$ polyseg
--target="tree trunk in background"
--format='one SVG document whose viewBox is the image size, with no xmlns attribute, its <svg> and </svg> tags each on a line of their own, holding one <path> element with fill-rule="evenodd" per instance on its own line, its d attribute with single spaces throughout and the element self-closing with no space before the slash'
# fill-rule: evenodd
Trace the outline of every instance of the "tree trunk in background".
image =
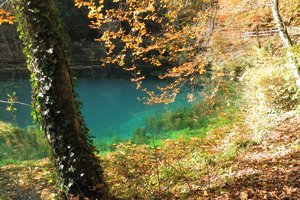
<svg viewBox="0 0 300 200">
<path fill-rule="evenodd" d="M 292 50 L 293 44 L 291 39 L 288 33 L 281 16 L 279 10 L 279 0 L 271 0 L 272 10 L 273 17 L 277 25 L 280 37 L 284 45 L 284 46 L 287 50 L 287 55 L 289 63 L 290 64 L 294 74 L 298 88 L 300 88 L 300 65 L 295 54 Z"/>
<path fill-rule="evenodd" d="M 104 181 L 103 176 L 103 171 L 100 165 L 99 159 L 95 156 L 95 148 L 89 135 L 85 123 L 79 110 L 80 104 L 77 100 L 73 88 L 72 80 L 64 49 L 61 29 L 57 15 L 54 8 L 52 0 L 14 0 L 13 3 L 17 19 L 20 36 L 24 46 L 23 50 L 26 55 L 28 67 L 31 73 L 31 79 L 33 94 L 33 104 L 37 119 L 40 123 L 47 137 L 65 194 L 71 199 L 71 196 L 87 197 L 93 199 L 109 199 L 107 186 Z"/>
</svg>

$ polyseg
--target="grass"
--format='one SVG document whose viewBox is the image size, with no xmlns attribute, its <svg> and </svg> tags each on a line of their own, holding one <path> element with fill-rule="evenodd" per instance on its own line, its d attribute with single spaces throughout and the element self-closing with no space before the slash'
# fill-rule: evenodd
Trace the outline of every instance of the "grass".
<svg viewBox="0 0 300 200">
<path fill-rule="evenodd" d="M 13 164 L 17 165 L 21 165 L 26 161 L 22 161 L 14 159 L 3 159 L 5 160 L 1 159 L 0 162 L 0 167 Z"/>
</svg>

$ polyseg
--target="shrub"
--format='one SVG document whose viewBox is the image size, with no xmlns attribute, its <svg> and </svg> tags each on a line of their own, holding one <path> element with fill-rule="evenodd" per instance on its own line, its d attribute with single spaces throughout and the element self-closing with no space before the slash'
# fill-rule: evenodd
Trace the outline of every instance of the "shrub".
<svg viewBox="0 0 300 200">
<path fill-rule="evenodd" d="M 115 145 L 121 143 L 121 142 L 125 142 L 125 140 L 120 138 L 113 133 L 112 133 L 111 137 L 95 138 L 94 137 L 94 142 L 93 142 L 97 150 L 102 154 L 106 154 L 108 152 L 114 151 L 115 149 Z"/>
<path fill-rule="evenodd" d="M 286 62 L 283 58 L 279 57 L 275 57 L 265 52 L 267 50 L 259 50 L 262 52 L 258 52 L 260 57 L 257 61 L 257 65 L 253 68 L 249 68 L 244 75 L 243 79 L 245 84 L 245 99 L 249 101 L 250 99 L 252 105 L 254 104 L 265 107 L 271 112 L 286 111 L 292 110 L 296 108 L 300 101 L 299 91 L 296 85 L 295 79 L 291 69 L 284 63 Z"/>
<path fill-rule="evenodd" d="M 182 108 L 176 111 L 171 111 L 161 114 L 158 116 L 152 117 L 148 117 L 146 121 L 146 130 L 153 134 L 160 134 L 161 132 L 165 132 L 169 131 L 178 130 L 186 128 L 193 128 L 197 127 L 197 120 L 195 120 L 196 116 L 194 118 L 194 109 L 186 108 Z"/>
<path fill-rule="evenodd" d="M 135 144 L 147 144 L 149 139 L 146 135 L 146 129 L 144 128 L 139 128 L 135 130 L 132 135 L 131 141 Z"/>
<path fill-rule="evenodd" d="M 137 145 L 129 143 L 126 143 L 118 145 L 116 151 L 108 154 L 104 159 L 102 163 L 105 170 L 106 179 L 111 188 L 111 192 L 118 198 L 125 199 L 166 199 L 172 197 L 180 196 L 183 197 L 193 189 L 190 183 L 192 182 L 202 182 L 203 180 L 199 180 L 199 176 L 205 173 L 206 169 L 205 160 L 206 160 L 205 156 L 202 152 L 202 139 L 196 138 L 188 140 L 183 139 L 173 140 L 165 140 L 163 146 L 154 148 L 146 145 Z"/>
<path fill-rule="evenodd" d="M 242 78 L 241 79 L 244 86 L 243 98 L 245 103 L 243 108 L 246 112 L 246 122 L 253 132 L 253 139 L 259 143 L 264 137 L 268 135 L 272 127 L 275 122 L 274 118 L 276 118 L 278 114 L 295 109 L 298 105 L 300 101 L 299 91 L 295 83 L 296 83 L 295 79 L 289 66 L 285 65 L 286 61 L 283 57 L 278 57 L 274 56 L 274 50 L 267 48 L 257 49 L 257 57 L 255 67 L 247 69 Z"/>
<path fill-rule="evenodd" d="M 43 133 L 37 128 L 33 126 L 28 127 L 25 129 L 18 128 L 11 124 L 0 122 L 0 160 L 4 161 L 5 160 L 18 161 L 34 159 L 39 159 L 44 158 L 48 156 L 49 150 L 44 137 Z"/>
</svg>

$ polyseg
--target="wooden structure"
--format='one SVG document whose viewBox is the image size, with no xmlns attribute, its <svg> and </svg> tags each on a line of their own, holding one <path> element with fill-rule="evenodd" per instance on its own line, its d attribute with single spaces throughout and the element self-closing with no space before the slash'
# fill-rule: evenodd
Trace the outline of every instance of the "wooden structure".
<svg viewBox="0 0 300 200">
<path fill-rule="evenodd" d="M 274 35 L 279 33 L 278 29 L 276 28 L 268 28 L 270 29 L 258 30 L 259 29 L 252 31 L 247 31 L 242 34 L 242 38 L 260 37 L 265 37 Z M 288 27 L 288 32 L 293 36 L 300 36 L 300 27 Z"/>
</svg>

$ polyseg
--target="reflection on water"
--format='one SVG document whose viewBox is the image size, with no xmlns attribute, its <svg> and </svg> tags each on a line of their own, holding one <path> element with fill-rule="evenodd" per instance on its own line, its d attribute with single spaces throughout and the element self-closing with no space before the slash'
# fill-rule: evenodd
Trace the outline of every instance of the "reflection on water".
<svg viewBox="0 0 300 200">
<path fill-rule="evenodd" d="M 101 79 L 97 80 L 83 79 L 78 79 L 76 82 L 76 91 L 79 95 L 79 97 L 83 104 L 82 112 L 93 136 L 100 137 L 110 137 L 113 135 L 119 138 L 129 138 L 132 131 L 134 129 L 142 126 L 147 116 L 162 112 L 182 106 L 189 106 L 185 98 L 186 95 L 181 95 L 174 104 L 166 105 L 159 105 L 149 106 L 136 99 L 144 95 L 142 92 L 135 90 L 135 86 L 127 80 L 111 79 Z M 31 96 L 29 80 L 19 79 L 21 80 L 11 81 L 8 83 L 0 82 L 0 99 L 7 99 L 7 94 L 15 91 L 19 101 L 30 104 Z M 0 103 L 0 120 L 17 123 L 19 126 L 24 127 L 32 123 L 32 119 L 30 115 L 31 110 L 30 107 L 19 105 L 15 105 L 17 109 L 14 113 L 10 113 L 5 110 L 6 105 Z M 160 82 L 152 80 L 145 82 L 145 85 L 151 88 Z"/>
</svg>

